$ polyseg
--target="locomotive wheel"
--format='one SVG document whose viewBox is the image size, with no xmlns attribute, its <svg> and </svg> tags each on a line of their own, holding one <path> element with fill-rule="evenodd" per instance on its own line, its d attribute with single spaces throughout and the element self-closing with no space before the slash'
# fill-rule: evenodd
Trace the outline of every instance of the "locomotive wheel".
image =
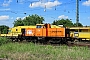
<svg viewBox="0 0 90 60">
<path fill-rule="evenodd" d="M 79 40 L 75 39 L 74 42 L 79 42 Z"/>
<path fill-rule="evenodd" d="M 29 40 L 25 40 L 28 42 L 37 43 L 37 39 L 27 39 Z"/>
<path fill-rule="evenodd" d="M 18 39 L 16 37 L 15 41 L 18 42 Z"/>
<path fill-rule="evenodd" d="M 32 41 L 33 43 L 37 43 L 37 39 L 33 39 Z"/>
<path fill-rule="evenodd" d="M 51 39 L 47 42 L 50 44 L 61 44 L 62 41 L 60 40 Z"/>
<path fill-rule="evenodd" d="M 78 38 L 77 40 L 76 38 L 74 41 L 75 44 L 78 44 L 79 42 Z"/>
<path fill-rule="evenodd" d="M 18 39 L 14 38 L 13 40 L 12 38 L 12 42 L 18 42 Z"/>
</svg>

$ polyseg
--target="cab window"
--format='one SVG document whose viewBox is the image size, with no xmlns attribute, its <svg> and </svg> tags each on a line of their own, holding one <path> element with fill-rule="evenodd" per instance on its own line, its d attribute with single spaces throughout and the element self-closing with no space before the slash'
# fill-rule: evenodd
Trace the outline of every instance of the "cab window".
<svg viewBox="0 0 90 60">
<path fill-rule="evenodd" d="M 41 25 L 37 25 L 36 28 L 42 28 L 42 26 Z"/>
<path fill-rule="evenodd" d="M 18 29 L 15 30 L 18 31 Z"/>
</svg>

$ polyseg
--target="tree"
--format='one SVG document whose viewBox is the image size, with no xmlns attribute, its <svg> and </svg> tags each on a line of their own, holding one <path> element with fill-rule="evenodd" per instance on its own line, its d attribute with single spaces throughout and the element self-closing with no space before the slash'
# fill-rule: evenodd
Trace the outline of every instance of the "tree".
<svg viewBox="0 0 90 60">
<path fill-rule="evenodd" d="M 24 24 L 21 18 L 17 19 L 16 21 L 14 21 L 13 25 L 14 23 L 14 27 L 17 26 L 24 26 Z"/>
<path fill-rule="evenodd" d="M 21 19 L 21 18 L 15 21 L 14 22 L 14 26 L 25 26 L 34 25 L 38 24 L 43 23 L 44 19 L 43 17 L 39 16 L 36 14 L 35 15 L 31 15 L 30 17 L 30 15 L 26 17 L 23 19 Z"/>
<path fill-rule="evenodd" d="M 3 34 L 7 34 L 8 32 L 9 27 L 5 25 L 1 25 L 0 28 L 0 33 Z"/>
<path fill-rule="evenodd" d="M 84 26 L 80 23 L 78 23 L 78 27 L 81 27 Z M 77 26 L 75 22 L 74 25 L 75 28 Z"/>
<path fill-rule="evenodd" d="M 56 21 L 54 20 L 52 24 L 52 25 L 56 25 Z"/>
<path fill-rule="evenodd" d="M 72 27 L 73 25 L 72 21 L 71 21 L 68 19 L 63 19 L 54 21 L 53 22 L 52 24 L 59 25 L 63 25 L 67 27 Z"/>
</svg>

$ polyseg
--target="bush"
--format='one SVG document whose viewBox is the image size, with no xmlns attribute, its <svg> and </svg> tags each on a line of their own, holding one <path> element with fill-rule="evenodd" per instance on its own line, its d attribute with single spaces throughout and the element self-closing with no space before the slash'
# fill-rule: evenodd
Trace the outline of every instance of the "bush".
<svg viewBox="0 0 90 60">
<path fill-rule="evenodd" d="M 4 44 L 10 41 L 9 40 L 9 39 L 5 37 L 0 37 L 0 45 Z"/>
</svg>

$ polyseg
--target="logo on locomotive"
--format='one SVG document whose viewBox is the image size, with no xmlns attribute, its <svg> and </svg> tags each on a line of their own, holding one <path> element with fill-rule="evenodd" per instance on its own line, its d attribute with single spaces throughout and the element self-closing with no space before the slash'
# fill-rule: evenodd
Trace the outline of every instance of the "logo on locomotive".
<svg viewBox="0 0 90 60">
<path fill-rule="evenodd" d="M 28 34 L 32 34 L 32 30 L 28 30 L 27 33 Z"/>
</svg>

